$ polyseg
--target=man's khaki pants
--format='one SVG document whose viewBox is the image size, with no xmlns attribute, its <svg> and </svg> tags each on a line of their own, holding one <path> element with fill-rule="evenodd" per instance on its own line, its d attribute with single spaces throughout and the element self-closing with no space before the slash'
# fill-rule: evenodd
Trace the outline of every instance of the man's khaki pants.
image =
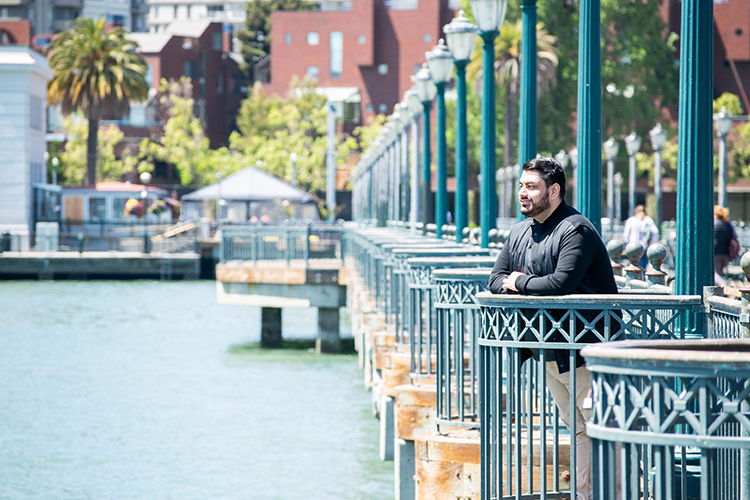
<svg viewBox="0 0 750 500">
<path fill-rule="evenodd" d="M 582 500 L 590 500 L 592 496 L 591 485 L 591 442 L 586 433 L 585 424 L 591 413 L 589 400 L 585 406 L 584 401 L 589 397 L 591 386 L 591 374 L 585 366 L 575 369 L 575 388 L 576 392 L 575 403 L 576 486 L 577 490 L 577 499 Z M 572 434 L 571 421 L 570 372 L 560 374 L 556 362 L 546 362 L 546 384 L 559 410 L 559 415 L 561 419 Z"/>
</svg>

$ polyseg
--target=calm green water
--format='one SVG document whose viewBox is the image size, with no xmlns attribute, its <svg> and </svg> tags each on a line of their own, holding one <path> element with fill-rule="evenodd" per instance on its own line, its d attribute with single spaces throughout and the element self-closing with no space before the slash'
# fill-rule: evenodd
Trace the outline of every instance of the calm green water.
<svg viewBox="0 0 750 500">
<path fill-rule="evenodd" d="M 216 305 L 214 282 L 4 282 L 0 283 L 0 499 L 192 500 L 225 499 L 393 499 L 393 464 L 378 461 L 378 424 L 369 411 L 370 394 L 364 390 L 355 356 L 319 357 L 307 352 L 262 352 L 235 347 L 259 338 L 259 308 Z M 311 337 L 316 329 L 314 310 L 293 309 L 284 311 L 284 330 L 287 337 Z"/>
</svg>

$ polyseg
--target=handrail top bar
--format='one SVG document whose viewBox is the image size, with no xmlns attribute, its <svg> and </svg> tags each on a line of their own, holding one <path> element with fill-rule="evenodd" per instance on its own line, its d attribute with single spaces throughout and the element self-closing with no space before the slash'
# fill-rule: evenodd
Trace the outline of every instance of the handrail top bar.
<svg viewBox="0 0 750 500">
<path fill-rule="evenodd" d="M 455 256 L 466 256 L 473 255 L 477 256 L 484 255 L 489 255 L 489 249 L 484 249 L 476 247 L 466 246 L 461 247 L 451 247 L 447 248 L 443 247 L 438 247 L 431 249 L 419 249 L 397 248 L 392 250 L 392 254 L 404 255 L 409 254 L 413 255 L 436 256 L 440 256 L 445 255 L 446 257 Z"/>
<path fill-rule="evenodd" d="M 582 349 L 581 354 L 587 359 L 587 365 L 610 364 L 609 360 L 617 364 L 623 361 L 639 361 L 669 363 L 688 363 L 692 365 L 696 364 L 716 367 L 717 363 L 733 365 L 737 368 L 744 367 L 750 368 L 750 339 L 695 339 L 691 340 L 655 340 L 649 341 L 637 340 L 610 342 L 589 345 Z"/>
<path fill-rule="evenodd" d="M 721 296 L 708 296 L 706 302 L 712 309 L 723 313 L 737 315 L 741 314 L 742 308 L 741 301 L 733 298 Z"/>
<path fill-rule="evenodd" d="M 493 269 L 488 267 L 486 268 L 467 268 L 445 269 L 434 270 L 432 273 L 433 278 L 437 281 L 448 281 L 461 278 L 471 278 L 475 279 L 480 278 L 487 279 L 490 275 Z"/>
<path fill-rule="evenodd" d="M 443 256 L 427 257 L 417 257 L 407 258 L 406 264 L 414 267 L 423 266 L 430 266 L 436 264 L 459 264 L 463 263 L 470 264 L 488 264 L 492 266 L 497 259 L 493 256 L 489 256 L 481 255 L 479 256 L 472 255 L 468 256 L 445 257 Z"/>
<path fill-rule="evenodd" d="M 441 244 L 425 241 L 416 242 L 404 241 L 399 242 L 390 242 L 382 245 L 381 248 L 390 251 L 398 249 L 412 249 L 453 248 L 463 248 L 462 246 L 455 243 L 449 243 Z"/>
<path fill-rule="evenodd" d="M 545 307 L 554 309 L 567 308 L 572 305 L 594 306 L 610 306 L 606 308 L 631 305 L 693 306 L 702 305 L 702 297 L 698 295 L 656 295 L 634 294 L 580 294 L 545 296 L 515 295 L 493 294 L 489 292 L 481 292 L 476 295 L 478 303 L 482 306 L 506 307 L 510 306 L 525 307 Z"/>
</svg>

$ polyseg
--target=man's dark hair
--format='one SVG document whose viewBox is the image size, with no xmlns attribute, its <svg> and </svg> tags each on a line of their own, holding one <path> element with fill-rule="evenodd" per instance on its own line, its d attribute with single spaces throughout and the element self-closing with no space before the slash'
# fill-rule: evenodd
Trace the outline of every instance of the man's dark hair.
<svg viewBox="0 0 750 500">
<path fill-rule="evenodd" d="M 560 197 L 564 200 L 566 189 L 566 179 L 564 170 L 558 161 L 550 157 L 537 157 L 526 162 L 522 167 L 523 171 L 535 172 L 545 183 L 547 189 L 553 184 L 557 183 L 560 187 Z"/>
</svg>

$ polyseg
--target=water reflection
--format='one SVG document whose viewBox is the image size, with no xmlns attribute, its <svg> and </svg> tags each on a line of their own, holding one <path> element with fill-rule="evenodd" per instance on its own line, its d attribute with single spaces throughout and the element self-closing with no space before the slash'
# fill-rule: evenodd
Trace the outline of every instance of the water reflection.
<svg viewBox="0 0 750 500">
<path fill-rule="evenodd" d="M 393 497 L 392 464 L 377 460 L 378 425 L 369 412 L 370 394 L 363 389 L 355 356 L 319 357 L 304 351 L 270 352 L 231 348 L 259 338 L 259 309 L 215 304 L 215 285 L 210 282 L 141 282 L 8 282 L 0 284 L 0 476 L 0 498 L 17 500 L 36 499 L 384 499 Z M 283 327 L 287 337 L 309 337 L 315 332 L 314 310 L 285 310 Z"/>
</svg>

